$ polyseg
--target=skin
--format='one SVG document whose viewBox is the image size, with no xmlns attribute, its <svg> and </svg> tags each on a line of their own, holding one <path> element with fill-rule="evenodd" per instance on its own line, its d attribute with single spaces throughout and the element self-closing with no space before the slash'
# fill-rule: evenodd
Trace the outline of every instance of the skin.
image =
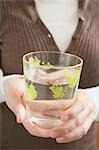
<svg viewBox="0 0 99 150">
<path fill-rule="evenodd" d="M 64 112 L 61 116 L 61 120 L 63 121 L 63 124 L 59 126 L 52 129 L 51 137 L 57 139 L 55 140 L 59 143 L 66 143 L 77 140 L 81 138 L 85 135 L 86 135 L 94 120 L 95 112 L 93 103 L 91 102 L 91 98 L 87 93 L 85 90 L 78 90 L 74 104 L 65 111 Z"/>
<path fill-rule="evenodd" d="M 57 102 L 57 106 L 55 102 L 51 103 L 50 108 L 49 110 L 45 110 L 45 114 L 50 114 L 54 117 L 57 113 L 59 117 L 60 116 L 63 123 L 60 125 L 56 127 L 50 128 L 51 129 L 42 128 L 33 123 L 30 119 L 26 117 L 25 102 L 25 90 L 24 82 L 23 78 L 12 78 L 14 79 L 10 79 L 5 82 L 4 83 L 4 90 L 6 94 L 7 100 L 6 98 L 6 102 L 9 108 L 12 110 L 16 117 L 16 121 L 19 123 L 22 123 L 25 128 L 31 135 L 46 138 L 50 137 L 55 139 L 57 143 L 66 143 L 77 140 L 83 137 L 88 131 L 94 120 L 95 116 L 95 110 L 94 105 L 89 94 L 86 90 L 80 89 L 77 91 L 76 96 L 74 100 L 68 100 L 60 106 L 60 104 L 61 103 Z"/>
</svg>

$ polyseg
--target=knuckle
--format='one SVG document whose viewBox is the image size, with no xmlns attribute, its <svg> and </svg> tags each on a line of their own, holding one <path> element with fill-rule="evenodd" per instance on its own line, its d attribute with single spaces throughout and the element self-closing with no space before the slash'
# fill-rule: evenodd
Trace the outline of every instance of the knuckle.
<svg viewBox="0 0 99 150">
<path fill-rule="evenodd" d="M 77 115 L 76 110 L 75 109 L 71 111 L 70 114 L 71 117 L 76 117 Z"/>
<path fill-rule="evenodd" d="M 81 125 L 81 121 L 82 123 L 81 118 L 77 117 L 76 117 L 75 122 L 75 123 L 77 126 Z"/>
<path fill-rule="evenodd" d="M 69 124 L 66 130 L 66 132 L 67 132 L 71 131 L 74 127 L 74 123 L 70 123 L 72 124 Z"/>
</svg>

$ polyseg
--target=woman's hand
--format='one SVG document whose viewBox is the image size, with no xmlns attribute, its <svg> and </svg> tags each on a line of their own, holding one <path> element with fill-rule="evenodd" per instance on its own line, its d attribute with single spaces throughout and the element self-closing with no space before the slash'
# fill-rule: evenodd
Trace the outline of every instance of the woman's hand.
<svg viewBox="0 0 99 150">
<path fill-rule="evenodd" d="M 13 111 L 16 116 L 16 118 L 18 123 L 22 123 L 26 130 L 32 135 L 46 138 L 50 136 L 49 134 L 49 130 L 43 129 L 38 126 L 34 124 L 33 123 L 33 122 L 26 117 L 25 102 L 25 89 L 23 77 L 19 77 L 21 78 L 13 78 L 9 79 L 4 82 L 4 89 L 6 96 L 6 103 L 11 110 Z"/>
<path fill-rule="evenodd" d="M 55 140 L 59 143 L 66 143 L 74 141 L 79 139 L 83 137 L 88 131 L 92 124 L 94 120 L 95 114 L 95 110 L 93 102 L 92 103 L 91 98 L 86 91 L 87 90 L 78 90 L 77 95 L 75 101 L 71 107 L 70 107 L 64 111 L 65 112 L 61 115 L 61 119 L 63 122 L 63 124 L 52 129 L 51 132 L 51 137 L 57 139 Z"/>
<path fill-rule="evenodd" d="M 47 129 L 41 128 L 35 124 L 33 124 L 33 122 L 26 117 L 25 102 L 25 89 L 24 82 L 23 78 L 19 77 L 21 78 L 16 78 L 10 79 L 4 82 L 4 90 L 6 94 L 7 100 L 6 98 L 6 102 L 9 108 L 13 111 L 16 116 L 17 120 L 18 123 L 22 123 L 26 130 L 32 135 L 46 138 L 50 137 L 55 138 L 58 143 L 65 143 L 73 141 L 79 139 L 85 135 L 88 131 L 94 119 L 95 112 L 94 105 L 91 100 L 91 98 L 87 93 L 85 90 L 78 90 L 77 95 L 75 100 L 69 100 L 65 101 L 61 106 L 59 100 L 56 105 L 56 103 L 52 103 L 50 107 L 50 110 L 46 110 L 49 112 L 44 112 L 50 114 L 53 116 L 55 115 L 55 112 L 62 111 L 59 113 L 59 117 L 61 113 L 61 118 L 61 119 L 63 123 L 62 125 L 55 127 L 51 129 Z M 57 111 L 56 110 L 57 107 Z"/>
</svg>

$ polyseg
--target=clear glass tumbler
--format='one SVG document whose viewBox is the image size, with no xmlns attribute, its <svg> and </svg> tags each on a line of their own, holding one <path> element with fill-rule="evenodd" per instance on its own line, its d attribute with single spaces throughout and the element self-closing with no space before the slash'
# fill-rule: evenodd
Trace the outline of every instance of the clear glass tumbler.
<svg viewBox="0 0 99 150">
<path fill-rule="evenodd" d="M 26 102 L 26 109 L 28 117 L 35 123 L 41 127 L 50 128 L 54 126 L 60 125 L 62 122 L 60 118 L 61 115 L 63 111 L 63 106 L 67 100 L 74 99 L 75 94 L 78 87 L 81 72 L 83 63 L 83 61 L 80 57 L 67 53 L 56 52 L 48 51 L 36 51 L 38 52 L 33 52 L 25 54 L 23 57 L 24 78 L 25 80 L 25 90 L 27 99 Z"/>
</svg>

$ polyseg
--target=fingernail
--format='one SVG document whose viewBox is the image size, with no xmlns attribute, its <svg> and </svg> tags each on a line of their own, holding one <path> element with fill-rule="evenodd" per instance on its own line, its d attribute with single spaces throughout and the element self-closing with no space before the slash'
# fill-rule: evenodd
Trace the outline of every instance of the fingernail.
<svg viewBox="0 0 99 150">
<path fill-rule="evenodd" d="M 20 117 L 18 113 L 17 118 L 17 123 L 21 123 Z"/>
<path fill-rule="evenodd" d="M 62 138 L 58 138 L 56 139 L 57 143 L 62 143 L 63 142 L 63 138 L 61 137 Z"/>
</svg>

